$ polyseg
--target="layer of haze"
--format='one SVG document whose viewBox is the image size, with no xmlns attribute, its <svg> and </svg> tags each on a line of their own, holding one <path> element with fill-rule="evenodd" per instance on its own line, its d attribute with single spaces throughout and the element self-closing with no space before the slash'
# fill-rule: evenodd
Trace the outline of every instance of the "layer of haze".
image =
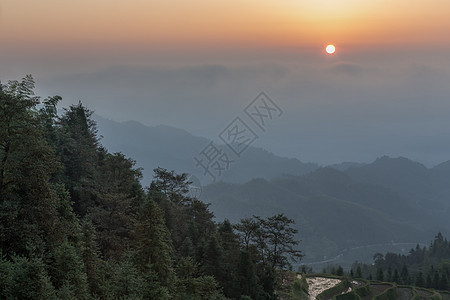
<svg viewBox="0 0 450 300">
<path fill-rule="evenodd" d="M 194 134 L 214 139 L 235 116 L 242 116 L 244 107 L 261 91 L 266 91 L 284 111 L 282 117 L 268 124 L 267 133 L 257 132 L 261 136 L 255 143 L 277 154 L 325 164 L 343 161 L 371 161 L 381 155 L 404 156 L 431 165 L 450 159 L 450 3 L 442 0 L 421 1 L 417 0 L 406 1 L 308 0 L 180 1 L 117 0 L 73 1 L 45 0 L 38 1 L 14 0 L 0 0 L 0 80 L 18 79 L 32 73 L 37 81 L 38 93 L 45 96 L 58 94 L 64 97 L 63 107 L 81 100 L 100 115 L 117 120 L 136 120 L 148 125 L 164 124 L 184 128 Z M 333 42 L 337 48 L 335 56 L 326 55 L 324 47 Z"/>
</svg>

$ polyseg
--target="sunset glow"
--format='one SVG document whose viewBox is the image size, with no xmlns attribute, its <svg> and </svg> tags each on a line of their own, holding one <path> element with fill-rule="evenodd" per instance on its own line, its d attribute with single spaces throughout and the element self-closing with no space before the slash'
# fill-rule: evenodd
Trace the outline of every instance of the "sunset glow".
<svg viewBox="0 0 450 300">
<path fill-rule="evenodd" d="M 336 50 L 335 46 L 330 44 L 330 46 L 329 44 L 326 48 L 326 52 L 329 54 L 334 54 Z"/>
<path fill-rule="evenodd" d="M 419 160 L 427 156 L 425 151 L 441 151 L 440 157 L 427 160 L 431 164 L 450 159 L 450 125 L 448 96 L 450 91 L 450 2 L 446 0 L 373 1 L 351 0 L 332 1 L 328 0 L 177 0 L 167 1 L 145 0 L 84 0 L 72 1 L 50 0 L 0 0 L 0 82 L 4 83 L 31 74 L 36 78 L 37 94 L 45 96 L 62 95 L 61 107 L 67 107 L 81 100 L 88 107 L 105 117 L 120 121 L 136 120 L 147 125 L 168 124 L 214 140 L 234 116 L 242 116 L 244 107 L 259 91 L 268 91 L 286 112 L 281 123 L 273 126 L 273 137 L 266 133 L 258 142 L 266 143 L 268 149 L 287 157 L 332 164 L 342 161 L 366 161 L 387 153 L 399 155 L 412 154 Z M 448 142 L 444 148 L 441 140 L 431 138 L 443 135 Z M 408 141 L 399 137 L 412 137 Z"/>
<path fill-rule="evenodd" d="M 161 2 L 134 0 L 129 2 L 100 0 L 95 2 L 83 0 L 64 3 L 54 0 L 44 0 L 31 8 L 27 0 L 7 0 L 2 3 L 0 32 L 2 36 L 3 44 L 54 45 L 69 47 L 85 48 L 87 43 L 96 47 L 107 48 L 114 44 L 118 49 L 146 47 L 178 47 L 182 45 L 201 47 L 207 46 L 216 47 L 243 45 L 256 47 L 267 45 L 283 47 L 287 45 L 314 46 L 328 36 L 332 35 L 344 44 L 358 44 L 362 46 L 369 43 L 382 45 L 408 43 L 412 44 L 433 43 L 442 43 L 442 37 L 447 35 L 450 25 L 450 19 L 446 15 L 450 8 L 450 3 L 442 0 L 431 0 L 424 9 L 419 0 L 409 2 L 406 7 L 403 2 L 395 3 L 384 0 L 374 3 L 349 0 L 332 3 L 328 1 L 264 1 L 249 0 L 244 7 L 238 0 L 212 2 L 203 0 Z"/>
</svg>

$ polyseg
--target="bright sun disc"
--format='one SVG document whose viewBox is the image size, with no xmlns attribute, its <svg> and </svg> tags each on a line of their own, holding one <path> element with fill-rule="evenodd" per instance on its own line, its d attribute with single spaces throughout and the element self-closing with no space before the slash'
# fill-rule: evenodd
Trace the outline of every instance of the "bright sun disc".
<svg viewBox="0 0 450 300">
<path fill-rule="evenodd" d="M 330 44 L 330 46 L 329 44 L 326 48 L 326 52 L 329 54 L 331 54 L 335 53 L 336 49 L 335 46 Z"/>
</svg>

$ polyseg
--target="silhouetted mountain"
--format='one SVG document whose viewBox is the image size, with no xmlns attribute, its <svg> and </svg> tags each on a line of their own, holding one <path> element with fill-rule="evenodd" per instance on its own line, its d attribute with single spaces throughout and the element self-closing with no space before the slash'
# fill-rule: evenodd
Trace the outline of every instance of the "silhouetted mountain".
<svg viewBox="0 0 450 300">
<path fill-rule="evenodd" d="M 235 221 L 254 214 L 269 215 L 277 211 L 284 212 L 296 221 L 303 244 L 309 261 L 323 257 L 329 257 L 343 249 L 357 248 L 367 244 L 388 243 L 392 241 L 410 243 L 425 242 L 433 232 L 450 232 L 450 221 L 448 217 L 450 172 L 446 163 L 431 169 L 405 158 L 396 158 L 382 157 L 370 164 L 349 168 L 344 172 L 331 167 L 320 168 L 313 172 L 300 176 L 285 175 L 271 180 L 253 180 L 245 184 L 215 184 L 205 187 L 203 195 L 205 200 L 212 203 L 212 208 L 219 220 L 225 218 Z"/>
<path fill-rule="evenodd" d="M 137 161 L 137 165 L 143 168 L 144 179 L 143 184 L 148 185 L 153 175 L 153 169 L 159 166 L 179 173 L 183 172 L 196 175 L 203 184 L 211 183 L 211 177 L 204 174 L 204 170 L 197 166 L 194 160 L 210 141 L 206 138 L 195 136 L 182 129 L 161 125 L 152 127 L 133 121 L 117 122 L 94 115 L 99 132 L 103 136 L 102 143 L 110 152 L 121 152 Z M 233 157 L 229 169 L 217 177 L 217 181 L 222 181 L 242 183 L 257 177 L 269 179 L 286 174 L 302 175 L 317 169 L 318 165 L 313 163 L 303 163 L 297 159 L 279 157 L 261 148 L 249 147 L 239 158 Z M 225 146 L 219 146 L 222 150 L 226 151 Z"/>
<path fill-rule="evenodd" d="M 340 171 L 345 171 L 351 168 L 358 168 L 363 166 L 367 164 L 363 163 L 349 162 L 341 162 L 343 163 L 333 164 L 328 166 L 328 167 L 336 169 Z"/>
<path fill-rule="evenodd" d="M 450 160 L 439 164 L 432 168 L 432 170 L 443 173 L 450 174 Z"/>
<path fill-rule="evenodd" d="M 389 188 L 395 191 L 405 199 L 423 209 L 428 210 L 432 209 L 438 211 L 447 210 L 450 206 L 450 189 L 447 187 L 450 182 L 450 172 L 445 171 L 447 168 L 445 163 L 430 170 L 421 164 L 402 157 L 396 158 L 391 158 L 384 156 L 376 160 L 372 163 L 359 168 L 352 168 L 345 171 L 351 178 L 360 182 L 378 185 Z"/>
<path fill-rule="evenodd" d="M 218 220 L 227 218 L 235 222 L 242 218 L 254 215 L 270 215 L 276 212 L 282 212 L 295 220 L 299 230 L 299 236 L 309 260 L 318 260 L 324 256 L 330 256 L 344 249 L 370 244 L 397 242 L 417 242 L 426 240 L 428 232 L 422 225 L 420 221 L 421 213 L 393 191 L 382 187 L 356 182 L 344 173 L 330 168 L 322 168 L 305 176 L 285 176 L 272 180 L 256 179 L 243 184 L 234 184 L 220 183 L 210 185 L 204 188 L 203 199 L 210 202 Z"/>
<path fill-rule="evenodd" d="M 152 178 L 154 168 L 159 166 L 178 172 L 190 173 L 198 177 L 204 184 L 202 199 L 212 204 L 212 209 L 218 220 L 227 218 L 234 222 L 253 215 L 268 216 L 279 213 L 284 213 L 296 221 L 303 247 L 309 261 L 334 255 L 344 249 L 378 243 L 401 242 L 426 242 L 431 234 L 439 231 L 446 233 L 450 232 L 450 223 L 448 219 L 450 194 L 450 161 L 430 169 L 410 159 L 382 157 L 369 164 L 347 162 L 323 168 L 311 163 L 305 164 L 296 159 L 282 158 L 262 149 L 250 147 L 230 165 L 230 169 L 218 178 L 219 182 L 205 186 L 210 181 L 203 174 L 203 170 L 197 167 L 193 159 L 210 141 L 205 138 L 194 136 L 184 130 L 166 126 L 145 126 L 137 122 L 116 122 L 96 116 L 99 132 L 104 136 L 102 143 L 110 152 L 121 152 L 137 161 L 139 167 L 144 167 L 144 185 L 148 185 Z M 226 146 L 219 146 L 223 152 Z"/>
</svg>

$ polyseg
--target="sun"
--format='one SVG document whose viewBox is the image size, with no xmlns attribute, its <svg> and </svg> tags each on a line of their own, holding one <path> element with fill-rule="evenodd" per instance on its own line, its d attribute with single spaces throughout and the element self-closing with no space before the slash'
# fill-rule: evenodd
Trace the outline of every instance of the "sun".
<svg viewBox="0 0 450 300">
<path fill-rule="evenodd" d="M 329 54 L 334 54 L 336 50 L 336 47 L 334 45 L 330 44 L 326 46 L 326 52 Z"/>
</svg>

